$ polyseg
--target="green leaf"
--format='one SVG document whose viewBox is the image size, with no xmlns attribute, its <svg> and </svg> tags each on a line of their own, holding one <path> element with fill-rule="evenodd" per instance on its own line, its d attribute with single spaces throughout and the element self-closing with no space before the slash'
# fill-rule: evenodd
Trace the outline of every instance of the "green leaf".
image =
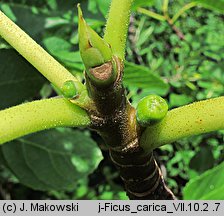
<svg viewBox="0 0 224 216">
<path fill-rule="evenodd" d="M 98 9 L 104 16 L 105 18 L 107 14 L 110 6 L 111 0 L 89 0 L 88 3 L 88 10 L 95 14 L 99 13 L 98 12 Z"/>
<path fill-rule="evenodd" d="M 153 33 L 154 29 L 154 27 L 152 26 L 146 29 L 141 29 L 140 37 L 139 38 L 136 44 L 136 47 L 140 48 L 141 51 L 141 46 L 145 43 L 146 43 L 148 47 L 150 37 Z"/>
<path fill-rule="evenodd" d="M 185 201 L 186 200 L 190 199 L 193 200 L 220 200 L 224 199 L 224 188 L 223 184 L 224 180 L 224 162 L 222 162 L 222 163 L 214 168 L 209 170 L 205 172 L 201 175 L 189 181 L 185 187 L 183 191 Z"/>
<path fill-rule="evenodd" d="M 209 9 L 211 9 L 216 10 L 220 12 L 224 12 L 224 0 L 214 0 L 216 1 L 212 0 L 196 0 L 197 3 L 200 3 L 198 4 Z"/>
<path fill-rule="evenodd" d="M 31 65 L 22 57 L 15 51 L 11 49 L 0 49 L 0 57 L 1 61 L 0 68 L 0 110 L 23 102 L 31 98 L 36 95 L 37 95 L 43 84 L 45 80 L 33 66 Z"/>
<path fill-rule="evenodd" d="M 94 141 L 86 133 L 72 130 L 70 129 L 58 129 L 56 130 L 51 130 L 38 133 L 19 139 L 2 146 L 2 151 L 8 166 L 14 173 L 22 183 L 34 189 L 43 190 L 63 190 L 75 188 L 78 180 L 84 178 L 94 170 L 98 165 L 102 158 L 101 152 Z"/>
<path fill-rule="evenodd" d="M 16 22 L 17 18 L 16 20 L 16 17 L 8 4 L 4 4 L 4 3 L 0 5 L 1 10 L 13 21 Z"/>
<path fill-rule="evenodd" d="M 53 56 L 54 56 L 65 66 L 68 68 L 70 68 L 76 70 L 78 72 L 83 72 L 84 68 L 84 66 L 81 59 L 80 53 L 79 51 L 75 52 L 62 51 L 58 51 L 53 54 Z"/>
<path fill-rule="evenodd" d="M 0 147 L 0 168 L 2 165 L 6 165 L 6 164 L 2 151 Z"/>
<path fill-rule="evenodd" d="M 154 0 L 146 0 L 148 1 L 144 0 L 134 0 L 134 2 L 132 6 L 132 10 L 135 10 L 139 7 L 148 6 L 152 6 L 154 4 Z"/>
<path fill-rule="evenodd" d="M 79 1 L 81 0 L 66 1 L 62 0 L 56 0 L 57 4 L 57 9 L 60 11 L 64 11 L 62 12 L 66 11 L 67 12 L 69 10 L 74 8 L 75 10 L 75 6 L 80 2 L 84 0 Z"/>
<path fill-rule="evenodd" d="M 10 4 L 0 4 L 0 7 L 8 17 L 12 18 L 16 23 L 18 25 L 25 31 L 33 38 L 36 40 L 39 40 L 40 38 L 40 34 L 43 32 L 45 23 L 45 19 L 46 17 L 35 8 L 37 10 L 34 10 L 34 8 L 25 6 L 24 5 L 14 4 L 8 3 Z"/>
<path fill-rule="evenodd" d="M 20 179 L 21 183 L 22 183 L 27 186 L 34 188 L 32 189 L 46 190 L 48 189 L 48 185 L 38 179 L 34 174 L 30 168 L 29 168 L 23 155 L 23 148 L 24 146 L 20 141 L 16 140 L 11 143 L 9 143 L 1 148 L 2 154 L 6 164 L 8 168 L 10 168 L 16 176 Z"/>
<path fill-rule="evenodd" d="M 171 93 L 170 95 L 169 104 L 170 108 L 173 107 L 177 107 L 185 105 L 190 103 L 191 101 L 192 103 L 192 100 L 188 95 L 184 94 L 179 94 Z"/>
<path fill-rule="evenodd" d="M 97 2 L 100 12 L 105 16 L 106 16 L 109 10 L 110 5 L 111 1 L 112 0 L 107 0 L 101 1 L 103 0 L 97 0 Z"/>
<path fill-rule="evenodd" d="M 161 95 L 166 94 L 169 88 L 168 84 L 163 81 L 160 77 L 151 71 L 146 67 L 127 62 L 125 64 L 124 80 L 124 84 L 125 86 L 130 88 L 135 87 L 149 91 L 152 93 L 158 94 Z"/>
<path fill-rule="evenodd" d="M 196 153 L 192 158 L 189 165 L 190 168 L 195 170 L 199 173 L 202 173 L 207 170 L 212 168 L 215 161 L 213 154 L 213 149 L 211 147 L 207 146 L 205 147 L 201 147 L 199 151 L 197 152 Z"/>
<path fill-rule="evenodd" d="M 53 37 L 46 38 L 43 42 L 47 50 L 55 57 L 64 65 L 69 68 L 77 70 L 81 72 L 85 69 L 84 68 L 80 54 L 80 52 L 79 51 L 73 52 L 75 51 L 69 51 L 72 49 L 72 45 L 65 40 L 61 38 L 53 36 Z"/>
<path fill-rule="evenodd" d="M 50 37 L 49 37 L 43 40 L 43 42 L 45 46 L 49 52 L 54 54 L 56 52 L 63 50 L 70 51 L 68 50 L 72 48 L 72 45 L 70 43 L 63 39 L 59 37 L 54 36 Z"/>
<path fill-rule="evenodd" d="M 135 108 L 140 100 L 144 97 L 149 95 L 150 94 L 154 94 L 162 96 L 167 94 L 167 93 L 169 89 L 169 85 L 162 79 L 156 74 L 146 67 L 127 62 L 126 61 L 125 66 L 124 79 L 123 79 L 125 87 L 126 87 L 130 90 L 129 96 L 132 100 L 132 104 Z"/>
</svg>

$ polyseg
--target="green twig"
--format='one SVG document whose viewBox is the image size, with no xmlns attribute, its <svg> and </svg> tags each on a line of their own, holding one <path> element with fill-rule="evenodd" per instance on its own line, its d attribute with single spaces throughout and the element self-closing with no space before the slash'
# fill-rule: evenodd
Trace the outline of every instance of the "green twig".
<svg viewBox="0 0 224 216">
<path fill-rule="evenodd" d="M 183 7 L 175 14 L 171 20 L 171 23 L 174 24 L 179 17 L 185 12 L 193 7 L 197 6 L 197 2 L 192 2 L 188 4 L 187 4 Z"/>
<path fill-rule="evenodd" d="M 68 71 L 50 55 L 40 46 L 29 36 L 13 22 L 5 15 L 0 11 L 0 35 L 26 59 L 41 73 L 52 83 L 57 87 L 61 89 L 65 81 L 73 80 L 79 93 L 82 91 L 84 87 L 81 82 L 80 82 Z"/>
<path fill-rule="evenodd" d="M 150 151 L 165 144 L 171 143 L 177 140 L 182 138 L 214 131 L 224 129 L 224 97 L 220 97 L 211 99 L 198 102 L 169 111 L 166 117 L 159 123 L 151 126 L 146 129 L 143 134 L 141 140 L 141 145 L 145 150 Z"/>
<path fill-rule="evenodd" d="M 0 111 L 0 144 L 4 143 L 28 134 L 39 131 L 51 128 L 60 127 L 62 126 L 69 127 L 86 126 L 90 124 L 90 120 L 87 114 L 84 110 L 62 98 L 57 98 L 53 99 L 49 99 L 31 102 Z"/>
<path fill-rule="evenodd" d="M 151 17 L 160 21 L 166 21 L 166 17 L 162 15 L 156 13 L 143 8 L 138 8 L 137 11 L 141 13 Z"/>
<path fill-rule="evenodd" d="M 163 12 L 165 17 L 168 17 L 168 10 L 169 0 L 163 0 Z"/>
<path fill-rule="evenodd" d="M 164 1 L 163 10 L 164 15 L 161 15 L 145 9 L 143 8 L 138 8 L 138 10 L 137 11 L 151 17 L 160 21 L 167 21 L 167 22 L 171 27 L 173 30 L 181 40 L 184 40 L 185 36 L 184 35 L 173 23 L 169 16 L 168 11 L 168 1 Z"/>
<path fill-rule="evenodd" d="M 114 55 L 118 57 L 124 61 L 127 33 L 130 16 L 130 11 L 133 0 L 112 0 L 111 6 L 110 8 L 109 15 L 106 26 L 104 38 L 106 42 L 110 44 Z"/>
</svg>

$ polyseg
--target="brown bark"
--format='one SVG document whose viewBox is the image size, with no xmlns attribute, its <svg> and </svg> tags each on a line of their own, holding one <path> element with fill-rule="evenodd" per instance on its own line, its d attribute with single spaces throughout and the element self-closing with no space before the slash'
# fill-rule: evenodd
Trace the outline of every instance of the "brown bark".
<svg viewBox="0 0 224 216">
<path fill-rule="evenodd" d="M 117 78 L 115 82 L 108 86 L 95 85 L 97 84 L 91 80 L 86 73 L 86 79 L 89 95 L 94 102 L 95 106 L 90 112 L 90 114 L 92 121 L 92 129 L 96 130 L 102 137 L 109 148 L 111 159 L 119 171 L 121 177 L 124 182 L 126 191 L 130 199 L 173 199 L 175 198 L 171 191 L 166 187 L 160 170 L 153 156 L 152 152 L 145 152 L 140 146 L 140 141 L 142 129 L 136 122 L 136 111 L 127 100 L 124 89 L 122 85 L 123 63 L 118 59 L 116 59 Z M 97 68 L 92 69 L 92 74 L 98 74 Z"/>
</svg>

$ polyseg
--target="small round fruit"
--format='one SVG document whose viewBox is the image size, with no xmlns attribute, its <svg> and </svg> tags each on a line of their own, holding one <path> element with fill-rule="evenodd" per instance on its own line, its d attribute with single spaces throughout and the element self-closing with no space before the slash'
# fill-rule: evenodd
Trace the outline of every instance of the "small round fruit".
<svg viewBox="0 0 224 216">
<path fill-rule="evenodd" d="M 166 102 L 162 97 L 155 95 L 150 95 L 145 97 L 138 103 L 137 110 L 137 120 L 140 125 L 145 127 L 149 125 L 157 122 L 163 119 L 166 115 L 168 111 L 168 106 Z"/>
<path fill-rule="evenodd" d="M 77 90 L 75 86 L 75 83 L 71 80 L 69 80 L 65 82 L 64 83 L 61 90 L 63 95 L 67 98 L 74 98 L 72 97 L 76 96 L 77 92 Z"/>
</svg>

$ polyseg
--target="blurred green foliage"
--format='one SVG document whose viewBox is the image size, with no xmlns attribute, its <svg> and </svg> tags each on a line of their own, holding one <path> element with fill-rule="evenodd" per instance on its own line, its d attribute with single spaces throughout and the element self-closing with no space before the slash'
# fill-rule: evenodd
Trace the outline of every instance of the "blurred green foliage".
<svg viewBox="0 0 224 216">
<path fill-rule="evenodd" d="M 184 199 L 188 199 L 199 200 L 197 199 L 206 200 L 223 200 L 224 198 L 224 188 L 223 184 L 224 172 L 224 162 L 212 169 L 205 172 L 200 176 L 191 180 L 186 186 L 183 191 L 184 195 Z"/>
<path fill-rule="evenodd" d="M 191 102 L 223 95 L 224 89 L 224 15 L 218 11 L 199 7 L 195 7 L 183 13 L 175 23 L 175 27 L 183 34 L 184 39 L 180 37 L 167 22 L 159 21 L 137 12 L 137 7 L 143 7 L 162 15 L 162 0 L 154 0 L 148 1 L 136 0 L 133 9 L 129 31 L 124 81 L 128 96 L 134 107 L 142 97 L 151 94 L 157 94 L 163 96 L 168 102 L 170 109 L 187 104 Z M 61 156 L 49 154 L 62 167 L 64 159 L 70 161 L 66 168 L 73 182 L 69 182 L 71 188 L 64 188 L 60 181 L 61 173 L 50 173 L 53 169 L 47 162 L 36 164 L 38 157 L 34 160 L 27 157 L 35 153 L 37 148 L 41 149 L 41 136 L 52 137 L 52 131 L 41 132 L 15 141 L 2 147 L 0 151 L 0 199 L 29 199 L 127 199 L 117 172 L 109 159 L 108 151 L 100 137 L 93 132 L 89 133 L 82 129 L 63 130 L 59 129 L 61 135 L 55 135 L 47 145 L 46 149 L 40 153 L 46 155 L 54 142 L 64 150 L 67 144 L 66 139 L 77 141 L 77 150 L 66 159 Z M 67 1 L 59 0 L 1 0 L 0 9 L 28 33 L 61 63 L 81 80 L 83 80 L 83 66 L 78 49 L 78 23 L 76 4 L 81 1 L 83 12 L 89 25 L 102 35 L 110 2 L 110 0 L 71 0 Z M 168 185 L 180 199 L 184 198 L 182 191 L 187 182 L 221 163 L 224 159 L 224 131 L 219 131 L 214 133 L 183 139 L 172 145 L 166 145 L 155 151 L 155 155 L 159 162 Z M 55 96 L 55 90 L 46 80 L 5 42 L 0 37 L 0 108 L 3 109 L 27 101 Z M 81 164 L 77 165 L 88 170 L 84 175 L 74 176 L 78 173 L 73 172 L 77 164 L 71 163 L 73 157 L 80 157 L 80 151 L 85 151 L 78 145 L 82 142 L 79 137 L 85 137 L 87 143 L 97 143 L 103 150 L 104 160 L 95 147 L 88 148 L 86 154 L 78 160 L 73 160 Z M 171 1 L 168 10 L 169 14 L 173 15 L 190 1 L 184 0 Z M 19 175 L 25 171 L 21 168 L 29 170 L 25 173 L 29 176 L 30 170 L 35 166 L 34 173 L 39 177 L 33 181 L 40 181 L 32 185 L 29 180 L 33 177 Z M 52 185 L 59 184 L 54 187 L 45 180 L 43 169 L 50 172 L 49 179 L 53 179 L 59 174 L 59 180 Z M 28 186 L 46 191 L 31 190 Z M 12 159 L 14 151 L 18 160 Z M 94 172 L 92 171 L 100 161 L 98 168 Z M 88 163 L 83 159 L 92 158 Z M 29 154 L 24 152 L 29 149 Z M 54 190 L 55 187 L 62 190 Z M 33 144 L 29 145 L 31 139 Z"/>
</svg>

